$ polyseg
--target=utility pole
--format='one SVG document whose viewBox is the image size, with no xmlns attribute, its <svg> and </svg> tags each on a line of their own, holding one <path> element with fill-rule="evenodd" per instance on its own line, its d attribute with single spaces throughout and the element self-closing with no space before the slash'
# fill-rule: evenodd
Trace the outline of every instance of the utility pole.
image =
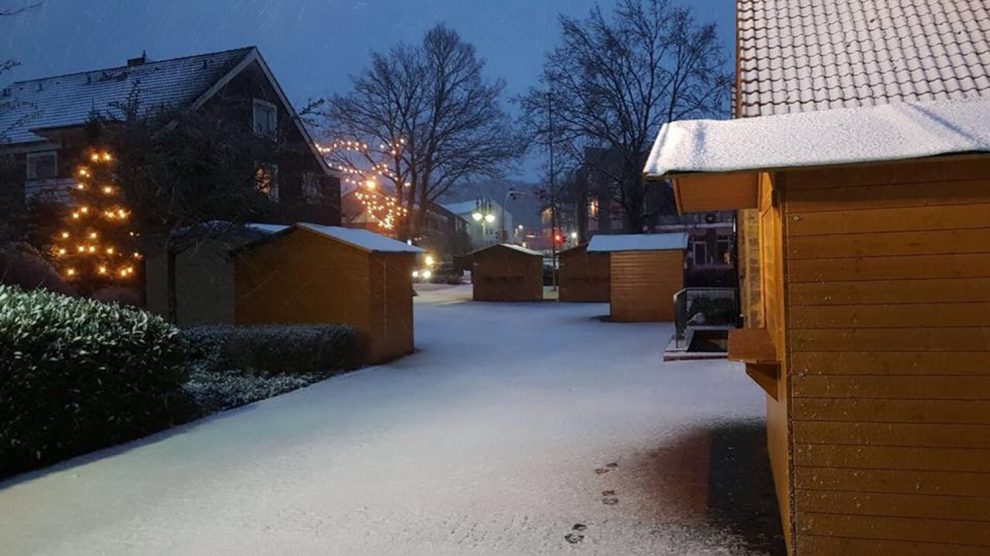
<svg viewBox="0 0 990 556">
<path fill-rule="evenodd" d="M 547 92 L 548 104 L 548 146 L 549 168 L 549 178 L 551 221 L 551 238 L 552 264 L 552 291 L 557 292 L 557 225 L 556 202 L 554 155 L 554 137 L 552 88 Z"/>
</svg>

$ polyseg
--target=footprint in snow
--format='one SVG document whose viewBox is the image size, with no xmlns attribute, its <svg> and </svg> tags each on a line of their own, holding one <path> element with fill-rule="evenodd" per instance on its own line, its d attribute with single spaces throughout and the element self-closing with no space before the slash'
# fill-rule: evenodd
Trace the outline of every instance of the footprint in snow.
<svg viewBox="0 0 990 556">
<path fill-rule="evenodd" d="M 564 538 L 568 543 L 573 544 L 581 543 L 584 539 L 584 535 L 578 532 L 585 531 L 587 528 L 586 524 L 578 523 L 572 527 L 572 532 L 571 532 L 564 536 Z"/>
<path fill-rule="evenodd" d="M 603 497 L 602 501 L 604 505 L 613 505 L 617 504 L 619 500 L 616 496 L 616 492 L 613 490 L 605 490 L 601 492 Z"/>
<path fill-rule="evenodd" d="M 596 474 L 601 475 L 609 472 L 609 471 L 618 467 L 618 464 L 615 462 L 611 462 L 602 467 L 597 468 L 594 470 Z"/>
</svg>

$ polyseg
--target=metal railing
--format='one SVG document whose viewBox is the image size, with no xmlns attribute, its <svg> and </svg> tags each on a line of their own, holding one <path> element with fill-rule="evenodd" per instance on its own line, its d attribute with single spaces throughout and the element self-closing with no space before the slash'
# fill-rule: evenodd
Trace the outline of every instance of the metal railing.
<svg viewBox="0 0 990 556">
<path fill-rule="evenodd" d="M 685 340 L 685 332 L 690 324 L 715 324 L 732 325 L 738 321 L 740 311 L 739 309 L 738 292 L 737 288 L 714 287 L 708 288 L 698 287 L 680 289 L 673 297 L 675 333 L 675 347 L 680 348 Z M 699 314 L 703 315 L 706 320 L 713 317 L 717 318 L 716 322 L 690 322 Z M 708 314 L 697 306 L 700 302 L 707 302 Z M 717 314 L 711 314 L 714 307 L 721 309 Z"/>
</svg>

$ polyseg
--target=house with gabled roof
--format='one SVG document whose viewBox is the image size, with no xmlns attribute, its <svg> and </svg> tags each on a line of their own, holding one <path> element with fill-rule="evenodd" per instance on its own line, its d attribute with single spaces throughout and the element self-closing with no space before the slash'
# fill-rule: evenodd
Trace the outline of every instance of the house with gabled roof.
<svg viewBox="0 0 990 556">
<path fill-rule="evenodd" d="M 0 92 L 4 109 L 0 111 L 0 150 L 17 155 L 24 168 L 23 197 L 48 191 L 63 191 L 71 182 L 71 172 L 85 141 L 85 127 L 94 113 L 111 118 L 121 114 L 120 107 L 133 102 L 146 112 L 163 108 L 196 111 L 216 108 L 227 118 L 240 120 L 260 138 L 272 139 L 272 160 L 251 160 L 265 175 L 264 192 L 277 202 L 286 221 L 303 220 L 326 224 L 339 224 L 340 179 L 328 165 L 256 46 L 153 61 L 145 55 L 128 60 L 126 65 L 12 83 Z"/>
<path fill-rule="evenodd" d="M 986 554 L 990 549 L 988 530 L 990 451 L 990 115 L 990 8 L 982 1 L 871 0 L 867 1 L 739 0 L 735 120 L 674 121 L 661 128 L 644 171 L 647 179 L 672 181 L 679 211 L 740 210 L 745 214 L 741 247 L 749 302 L 745 328 L 730 332 L 727 352 L 766 394 L 768 450 L 785 539 L 790 554 Z"/>
</svg>

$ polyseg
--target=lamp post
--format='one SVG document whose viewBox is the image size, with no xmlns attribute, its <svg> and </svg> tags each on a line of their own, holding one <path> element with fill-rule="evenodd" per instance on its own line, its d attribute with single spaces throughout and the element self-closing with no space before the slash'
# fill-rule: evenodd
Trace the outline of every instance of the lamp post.
<svg viewBox="0 0 990 556">
<path fill-rule="evenodd" d="M 482 228 L 482 235 L 485 241 L 488 239 L 487 224 L 491 224 L 495 222 L 496 218 L 492 210 L 492 205 L 491 200 L 480 198 L 476 200 L 476 205 L 475 210 L 472 214 L 472 219 L 475 221 L 480 223 Z"/>
</svg>

